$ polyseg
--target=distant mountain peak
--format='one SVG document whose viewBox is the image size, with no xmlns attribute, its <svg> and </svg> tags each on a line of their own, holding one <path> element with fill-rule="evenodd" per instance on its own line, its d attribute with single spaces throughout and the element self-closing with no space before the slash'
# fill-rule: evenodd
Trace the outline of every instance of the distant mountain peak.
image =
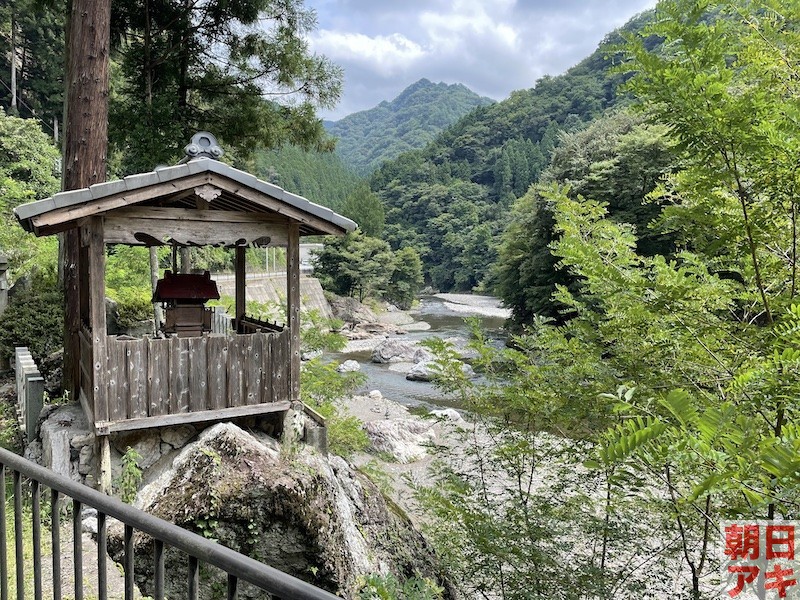
<svg viewBox="0 0 800 600">
<path fill-rule="evenodd" d="M 393 100 L 380 102 L 376 107 L 349 115 L 334 123 L 326 122 L 325 126 L 329 133 L 338 138 L 337 152 L 346 164 L 360 174 L 366 175 L 382 163 L 406 151 L 423 147 L 440 132 L 477 107 L 493 103 L 491 99 L 479 96 L 462 84 L 433 83 L 428 78 L 422 78 L 406 88 Z"/>
</svg>

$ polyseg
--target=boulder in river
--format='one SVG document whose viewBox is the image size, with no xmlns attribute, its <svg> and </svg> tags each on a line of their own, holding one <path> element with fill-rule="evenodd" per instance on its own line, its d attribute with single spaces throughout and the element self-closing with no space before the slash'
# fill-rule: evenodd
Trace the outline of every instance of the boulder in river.
<svg viewBox="0 0 800 600">
<path fill-rule="evenodd" d="M 372 353 L 371 362 L 381 364 L 393 362 L 414 362 L 414 356 L 417 349 L 416 345 L 408 342 L 390 338 L 382 342 L 375 347 Z"/>
<path fill-rule="evenodd" d="M 406 375 L 406 379 L 410 381 L 417 381 L 430 382 L 434 377 L 436 372 L 432 368 L 433 361 L 422 361 L 413 365 Z"/>
<path fill-rule="evenodd" d="M 340 364 L 335 370 L 339 373 L 356 372 L 361 370 L 361 366 L 359 362 L 355 360 L 349 359 Z"/>
<path fill-rule="evenodd" d="M 424 347 L 419 347 L 414 351 L 413 362 L 417 363 L 435 360 L 435 356 L 431 351 Z"/>
<path fill-rule="evenodd" d="M 406 379 L 410 381 L 417 381 L 430 382 L 435 378 L 438 372 L 436 368 L 435 361 L 430 360 L 416 363 L 406 374 Z M 476 375 L 472 367 L 467 364 L 462 364 L 461 369 L 465 376 L 473 379 Z"/>
</svg>

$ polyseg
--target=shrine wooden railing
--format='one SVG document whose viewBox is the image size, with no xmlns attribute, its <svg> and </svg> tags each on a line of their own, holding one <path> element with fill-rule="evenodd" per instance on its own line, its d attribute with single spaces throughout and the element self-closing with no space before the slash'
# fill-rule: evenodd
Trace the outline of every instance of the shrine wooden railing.
<svg viewBox="0 0 800 600">
<path fill-rule="evenodd" d="M 105 378 L 109 423 L 101 424 L 102 433 L 118 430 L 158 426 L 255 414 L 287 409 L 290 397 L 289 330 L 279 332 L 242 335 L 230 334 L 211 334 L 198 337 L 155 339 L 127 339 L 109 335 L 106 339 L 107 369 Z"/>
</svg>

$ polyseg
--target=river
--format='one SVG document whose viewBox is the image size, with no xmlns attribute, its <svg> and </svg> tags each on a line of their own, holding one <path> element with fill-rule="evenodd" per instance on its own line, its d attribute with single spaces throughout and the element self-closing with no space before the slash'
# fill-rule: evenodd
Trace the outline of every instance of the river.
<svg viewBox="0 0 800 600">
<path fill-rule="evenodd" d="M 499 309 L 499 300 L 484 296 L 456 296 L 440 295 L 443 297 L 431 296 L 422 297 L 418 307 L 408 313 L 416 320 L 430 324 L 430 329 L 425 331 L 410 331 L 400 339 L 417 342 L 431 337 L 448 338 L 454 337 L 467 338 L 469 334 L 465 321 L 466 317 L 477 316 L 490 338 L 500 340 L 504 338 L 503 326 L 505 321 L 503 309 Z M 361 372 L 367 376 L 367 381 L 357 392 L 365 394 L 372 390 L 378 390 L 388 399 L 410 407 L 422 410 L 452 406 L 451 402 L 431 383 L 411 381 L 405 380 L 405 374 L 391 370 L 391 364 L 375 364 L 370 361 L 371 350 L 357 352 L 331 354 L 332 359 L 341 362 L 348 359 L 357 360 L 361 365 Z M 457 304 L 448 300 L 458 300 Z"/>
</svg>

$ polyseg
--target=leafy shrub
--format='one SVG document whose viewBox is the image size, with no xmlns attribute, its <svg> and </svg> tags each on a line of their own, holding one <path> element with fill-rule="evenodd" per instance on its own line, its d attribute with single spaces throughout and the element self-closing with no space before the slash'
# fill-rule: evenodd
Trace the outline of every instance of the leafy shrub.
<svg viewBox="0 0 800 600">
<path fill-rule="evenodd" d="M 30 289 L 16 293 L 12 298 L 0 321 L 0 353 L 7 358 L 13 357 L 15 347 L 26 345 L 39 365 L 45 358 L 63 346 L 64 316 L 64 307 L 63 294 L 53 283 L 40 281 L 34 283 Z"/>
<path fill-rule="evenodd" d="M 142 480 L 142 471 L 138 463 L 142 457 L 136 450 L 128 446 L 122 457 L 122 471 L 116 483 L 117 490 L 123 502 L 131 504 L 135 499 Z"/>
<path fill-rule="evenodd" d="M 303 364 L 301 376 L 301 399 L 325 417 L 328 434 L 328 443 L 330 451 L 345 458 L 356 452 L 366 449 L 369 444 L 369 439 L 362 427 L 362 423 L 357 417 L 344 415 L 338 401 L 350 394 L 366 380 L 362 373 L 354 372 L 341 374 L 335 371 L 336 363 L 323 363 L 318 358 Z"/>
<path fill-rule="evenodd" d="M 366 579 L 358 593 L 359 600 L 438 600 L 442 598 L 442 589 L 429 579 L 423 579 L 415 577 L 408 578 L 401 584 L 393 574 L 384 575 L 370 574 Z"/>
<path fill-rule="evenodd" d="M 358 452 L 366 450 L 370 443 L 369 438 L 362 427 L 362 421 L 355 416 L 343 415 L 340 408 L 331 404 L 316 407 L 318 411 L 325 416 L 328 435 L 328 447 L 331 452 L 342 457 L 348 457 Z"/>
<path fill-rule="evenodd" d="M 24 442 L 22 438 L 22 432 L 19 426 L 16 413 L 16 405 L 9 400 L 3 399 L 0 403 L 0 447 L 21 454 L 24 446 Z"/>
<path fill-rule="evenodd" d="M 346 346 L 347 338 L 336 332 L 344 326 L 342 321 L 335 319 L 327 319 L 316 309 L 302 312 L 301 319 L 301 346 L 304 351 L 317 351 L 322 350 L 330 352 L 339 352 Z"/>
<path fill-rule="evenodd" d="M 133 326 L 139 322 L 147 320 L 151 318 L 153 314 L 152 294 L 149 288 L 131 287 L 124 287 L 113 291 L 109 290 L 110 297 L 117 303 L 118 319 L 119 325 L 123 328 L 128 328 Z"/>
<path fill-rule="evenodd" d="M 147 248 L 119 245 L 109 249 L 106 261 L 106 287 L 107 295 L 116 302 L 119 315 L 119 323 L 122 328 L 128 328 L 142 321 L 150 319 L 153 315 L 152 295 L 149 252 Z"/>
<path fill-rule="evenodd" d="M 108 249 L 106 260 L 106 287 L 111 292 L 127 288 L 151 289 L 149 252 L 147 248 L 135 246 L 116 245 Z"/>
</svg>

